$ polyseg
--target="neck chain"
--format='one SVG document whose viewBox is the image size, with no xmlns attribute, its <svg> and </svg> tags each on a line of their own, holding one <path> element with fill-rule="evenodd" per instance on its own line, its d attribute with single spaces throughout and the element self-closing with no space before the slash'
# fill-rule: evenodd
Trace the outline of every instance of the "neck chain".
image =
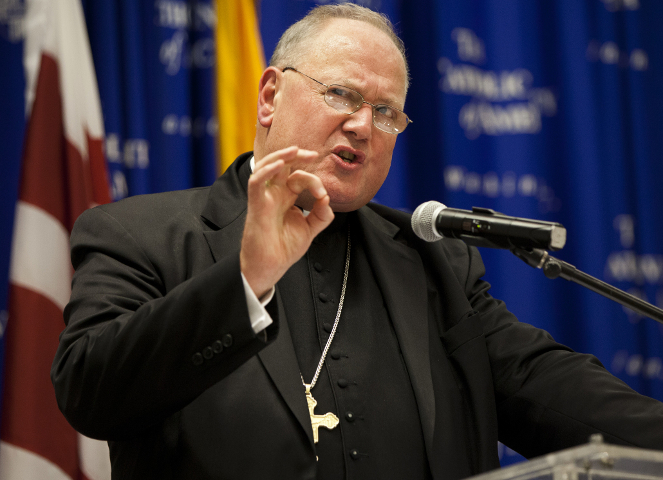
<svg viewBox="0 0 663 480">
<path fill-rule="evenodd" d="M 345 267 L 341 292 L 338 309 L 333 327 L 323 351 L 315 373 L 310 384 L 306 384 L 302 375 L 302 381 L 305 387 L 307 402 L 312 425 L 314 442 L 318 444 L 318 429 L 322 426 L 329 429 L 333 429 L 338 425 L 339 421 L 338 417 L 331 412 L 321 415 L 316 415 L 313 411 L 318 402 L 312 396 L 311 391 L 317 382 L 320 373 L 325 361 L 327 354 L 335 335 L 343 307 L 349 270 L 351 242 L 350 237 L 350 229 L 348 225 L 348 234 L 346 256 Z"/>
</svg>

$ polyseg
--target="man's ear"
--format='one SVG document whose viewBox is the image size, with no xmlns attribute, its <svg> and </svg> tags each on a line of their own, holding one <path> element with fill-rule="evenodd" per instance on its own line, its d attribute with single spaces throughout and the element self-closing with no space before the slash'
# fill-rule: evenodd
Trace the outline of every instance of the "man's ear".
<svg viewBox="0 0 663 480">
<path fill-rule="evenodd" d="M 260 79 L 259 85 L 258 108 L 257 116 L 259 124 L 266 128 L 270 127 L 272 122 L 275 109 L 275 103 L 278 87 L 277 82 L 279 81 L 280 71 L 274 67 L 268 67 L 263 73 Z"/>
</svg>

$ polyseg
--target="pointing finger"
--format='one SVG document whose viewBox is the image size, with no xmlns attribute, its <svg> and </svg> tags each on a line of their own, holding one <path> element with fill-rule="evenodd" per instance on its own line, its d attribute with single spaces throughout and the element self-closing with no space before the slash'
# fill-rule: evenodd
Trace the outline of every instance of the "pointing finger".
<svg viewBox="0 0 663 480">
<path fill-rule="evenodd" d="M 279 160 L 283 160 L 287 164 L 288 164 L 296 160 L 312 160 L 318 156 L 317 152 L 301 149 L 295 146 L 293 146 L 270 153 L 260 160 L 256 162 L 254 172 L 256 172 L 266 165 L 273 163 Z"/>
</svg>

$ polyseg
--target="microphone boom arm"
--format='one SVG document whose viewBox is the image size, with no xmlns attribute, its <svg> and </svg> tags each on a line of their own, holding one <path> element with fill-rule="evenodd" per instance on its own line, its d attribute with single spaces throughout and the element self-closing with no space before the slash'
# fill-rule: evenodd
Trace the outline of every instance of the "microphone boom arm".
<svg viewBox="0 0 663 480">
<path fill-rule="evenodd" d="M 560 277 L 576 283 L 618 303 L 644 316 L 663 324 L 663 310 L 637 297 L 579 270 L 574 266 L 549 255 L 547 251 L 540 249 L 534 249 L 528 250 L 520 248 L 512 248 L 511 252 L 530 266 L 541 269 L 548 278 L 553 279 Z"/>
</svg>

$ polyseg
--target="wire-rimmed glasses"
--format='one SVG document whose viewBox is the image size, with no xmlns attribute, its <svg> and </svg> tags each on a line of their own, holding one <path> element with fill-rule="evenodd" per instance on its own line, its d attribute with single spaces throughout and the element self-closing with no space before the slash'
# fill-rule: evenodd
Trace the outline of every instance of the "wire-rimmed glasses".
<svg viewBox="0 0 663 480">
<path fill-rule="evenodd" d="M 306 77 L 327 88 L 324 97 L 325 101 L 329 106 L 342 113 L 350 115 L 358 111 L 365 102 L 372 107 L 372 122 L 379 129 L 390 134 L 399 134 L 407 127 L 409 123 L 413 123 L 404 112 L 389 105 L 383 104 L 373 104 L 364 100 L 363 96 L 354 90 L 344 86 L 335 84 L 329 85 L 323 83 L 301 72 L 293 67 L 285 67 L 282 71 L 292 70 Z"/>
</svg>

